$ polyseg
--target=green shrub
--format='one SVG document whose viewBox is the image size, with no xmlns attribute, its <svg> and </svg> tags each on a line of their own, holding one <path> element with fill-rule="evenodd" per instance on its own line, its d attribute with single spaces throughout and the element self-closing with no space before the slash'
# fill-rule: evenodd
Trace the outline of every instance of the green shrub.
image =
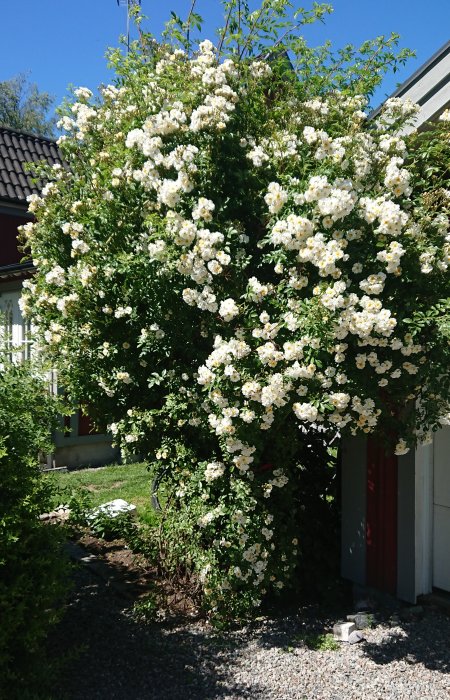
<svg viewBox="0 0 450 700">
<path fill-rule="evenodd" d="M 50 510 L 54 497 L 54 488 L 39 470 L 39 454 L 51 450 L 50 435 L 56 419 L 56 404 L 50 396 L 46 382 L 34 374 L 28 364 L 16 365 L 6 361 L 0 365 L 0 618 L 0 695 L 5 691 L 7 697 L 26 697 L 26 687 L 38 667 L 37 661 L 48 629 L 58 618 L 58 610 L 66 585 L 67 567 L 61 549 L 62 530 L 39 521 L 39 514 Z"/>
<path fill-rule="evenodd" d="M 132 537 L 136 529 L 136 525 L 129 513 L 123 513 L 113 516 L 106 512 L 98 510 L 95 514 L 88 517 L 87 521 L 91 532 L 96 536 L 106 540 L 121 539 L 127 539 Z"/>
<path fill-rule="evenodd" d="M 68 521 L 70 525 L 77 527 L 83 527 L 87 525 L 86 513 L 92 508 L 91 498 L 89 493 L 86 488 L 74 486 L 61 489 L 60 493 L 62 497 L 62 501 L 69 510 L 69 516 Z"/>
</svg>

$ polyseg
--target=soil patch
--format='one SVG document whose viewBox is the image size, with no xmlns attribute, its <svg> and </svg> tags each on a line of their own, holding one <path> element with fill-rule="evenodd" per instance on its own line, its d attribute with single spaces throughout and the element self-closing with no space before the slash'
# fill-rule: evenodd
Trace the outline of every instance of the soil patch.
<svg viewBox="0 0 450 700">
<path fill-rule="evenodd" d="M 172 580 L 162 574 L 158 567 L 147 560 L 144 556 L 134 553 L 123 539 L 116 539 L 108 541 L 95 537 L 88 531 L 84 531 L 75 539 L 76 543 L 107 566 L 108 580 L 117 592 L 136 602 L 152 595 L 158 603 L 158 618 L 182 621 L 184 619 L 201 619 L 201 614 L 194 600 L 195 592 L 191 582 L 180 577 Z"/>
</svg>

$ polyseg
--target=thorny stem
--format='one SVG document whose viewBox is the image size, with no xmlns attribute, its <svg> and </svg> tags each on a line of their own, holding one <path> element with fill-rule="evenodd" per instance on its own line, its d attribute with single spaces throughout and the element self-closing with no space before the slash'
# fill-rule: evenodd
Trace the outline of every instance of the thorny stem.
<svg viewBox="0 0 450 700">
<path fill-rule="evenodd" d="M 239 60 L 241 60 L 247 48 L 250 41 L 252 40 L 253 32 L 264 10 L 265 10 L 266 0 L 263 0 L 261 7 L 254 20 L 250 28 L 249 33 L 247 39 L 244 44 L 243 48 L 239 56 Z"/>
<path fill-rule="evenodd" d="M 241 25 L 241 0 L 238 0 L 238 35 L 240 35 Z M 240 50 L 240 45 L 238 40 L 237 45 L 237 52 L 239 56 Z"/>
<path fill-rule="evenodd" d="M 286 30 L 265 55 L 265 57 L 269 56 L 273 51 L 283 40 L 287 34 L 295 29 L 299 28 L 301 26 L 302 22 L 298 22 L 298 23 L 289 27 Z M 261 53 L 258 57 L 258 58 L 262 56 L 262 54 Z"/>
<path fill-rule="evenodd" d="M 233 11 L 235 3 L 235 0 L 232 0 L 232 2 L 230 2 L 230 6 L 228 14 L 226 19 L 226 23 L 222 33 L 221 38 L 219 45 L 217 49 L 217 54 L 219 57 L 223 44 L 228 28 L 231 17 L 231 15 Z"/>
<path fill-rule="evenodd" d="M 392 46 L 393 40 L 392 36 L 385 41 L 383 36 L 382 39 L 384 40 L 379 45 L 370 58 L 366 64 L 366 70 L 369 71 L 371 70 L 372 66 L 375 67 L 375 61 L 377 57 L 381 52 L 384 48 Z M 385 64 L 385 70 L 387 70 L 387 66 L 393 63 L 395 64 L 395 56 Z"/>
<path fill-rule="evenodd" d="M 195 8 L 196 0 L 192 0 L 191 5 L 188 16 L 186 22 L 186 36 L 188 52 L 189 52 L 190 34 L 190 21 L 194 8 Z"/>
</svg>

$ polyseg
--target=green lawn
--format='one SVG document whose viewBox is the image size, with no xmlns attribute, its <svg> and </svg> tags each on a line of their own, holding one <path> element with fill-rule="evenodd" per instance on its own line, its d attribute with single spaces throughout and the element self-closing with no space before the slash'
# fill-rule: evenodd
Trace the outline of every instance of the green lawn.
<svg viewBox="0 0 450 700">
<path fill-rule="evenodd" d="M 83 469 L 66 472 L 57 472 L 48 476 L 62 489 L 79 488 L 87 490 L 93 507 L 117 498 L 121 498 L 137 506 L 137 515 L 139 520 L 150 524 L 155 522 L 156 514 L 150 503 L 152 475 L 146 464 L 138 463 L 126 465 L 116 465 L 104 467 Z"/>
</svg>

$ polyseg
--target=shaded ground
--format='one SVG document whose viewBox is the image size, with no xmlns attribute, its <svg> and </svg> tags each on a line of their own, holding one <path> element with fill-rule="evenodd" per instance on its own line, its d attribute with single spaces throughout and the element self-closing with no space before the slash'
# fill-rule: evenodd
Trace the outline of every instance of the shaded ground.
<svg viewBox="0 0 450 700">
<path fill-rule="evenodd" d="M 166 700 L 180 698 L 190 699 L 227 697 L 226 664 L 221 671 L 221 661 L 229 658 L 230 650 L 226 641 L 209 636 L 202 625 L 187 626 L 138 623 L 131 616 L 132 603 L 127 603 L 100 579 L 85 568 L 78 568 L 75 574 L 76 588 L 72 596 L 65 618 L 53 635 L 51 646 L 56 653 L 73 655 L 73 660 L 68 663 L 59 684 L 54 690 L 56 698 L 130 700 L 150 699 Z M 241 697 L 256 697 L 247 695 Z"/>
<path fill-rule="evenodd" d="M 432 610 L 427 610 L 423 619 L 393 627 L 381 626 L 364 632 L 368 640 L 355 646 L 341 645 L 337 651 L 312 651 L 302 641 L 310 635 L 327 631 L 336 619 L 328 619 L 315 608 L 305 608 L 280 619 L 262 618 L 251 627 L 227 633 L 217 633 L 197 621 L 146 623 L 137 621 L 131 616 L 132 600 L 121 595 L 120 590 L 85 568 L 77 568 L 74 573 L 75 585 L 64 619 L 53 633 L 50 645 L 52 655 L 69 656 L 64 673 L 48 700 L 178 700 L 232 700 L 240 698 L 286 700 L 316 699 L 351 700 L 448 700 L 450 696 L 450 619 Z M 128 554 L 122 555 L 121 564 L 125 566 Z M 108 567 L 116 567 L 113 560 Z"/>
</svg>

